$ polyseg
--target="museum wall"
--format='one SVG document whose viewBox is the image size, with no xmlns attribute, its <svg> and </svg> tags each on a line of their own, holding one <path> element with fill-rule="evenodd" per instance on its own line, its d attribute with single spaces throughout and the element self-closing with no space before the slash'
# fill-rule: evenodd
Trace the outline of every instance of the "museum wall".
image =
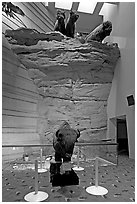
<svg viewBox="0 0 137 204">
<path fill-rule="evenodd" d="M 10 45 L 4 37 L 4 33 L 6 29 L 17 29 L 24 26 L 18 20 L 11 18 L 2 12 L 2 63 L 2 144 L 34 144 L 39 143 L 39 136 L 37 132 L 37 117 L 38 119 L 37 110 L 37 101 L 39 96 L 37 92 L 37 89 L 33 82 L 28 75 L 28 72 L 24 66 L 20 64 L 16 57 L 10 49 Z M 19 15 L 18 16 L 27 27 L 35 29 L 40 32 L 47 32 L 53 30 L 53 21 L 48 12 L 45 8 L 43 3 L 31 3 L 17 2 L 13 4 L 18 6 L 22 9 L 25 15 L 24 17 Z M 11 148 L 3 148 L 2 152 L 5 159 L 12 158 L 19 156 L 25 150 L 22 148 L 14 148 L 14 150 Z"/>
<path fill-rule="evenodd" d="M 41 116 L 38 113 L 38 106 L 40 98 L 36 87 L 33 82 L 29 76 L 25 66 L 21 65 L 11 50 L 8 42 L 4 37 L 5 30 L 10 29 L 17 29 L 21 27 L 25 27 L 38 30 L 38 32 L 45 33 L 53 30 L 53 28 L 55 21 L 55 16 L 56 10 L 53 14 L 48 7 L 48 10 L 43 3 L 37 2 L 15 2 L 14 5 L 18 6 L 22 9 L 25 14 L 25 16 L 16 15 L 20 18 L 18 19 L 7 16 L 3 11 L 2 14 L 2 50 L 2 64 L 2 80 L 3 78 L 2 87 L 2 144 L 38 144 L 40 141 L 40 137 L 38 131 L 38 122 Z M 78 25 L 78 29 L 82 32 L 88 32 L 94 28 L 102 22 L 102 16 L 92 16 L 91 20 L 89 14 L 88 16 L 81 12 L 80 16 L 80 20 Z M 13 158 L 17 155 L 19 156 L 25 151 L 29 151 L 22 148 L 12 148 L 6 149 L 4 147 L 2 152 L 5 159 Z M 90 19 L 91 24 L 90 29 L 85 22 Z M 68 10 L 67 15 L 68 17 Z"/>
<path fill-rule="evenodd" d="M 129 147 L 129 157 L 134 158 L 135 154 L 135 119 L 134 115 L 135 111 L 135 106 L 128 106 L 127 100 L 127 96 L 131 95 L 135 96 L 135 2 L 120 2 L 118 6 L 111 4 L 105 4 L 102 9 L 101 13 L 104 17 L 104 21 L 109 19 L 113 25 L 113 30 L 110 37 L 106 38 L 106 41 L 117 42 L 120 48 L 121 56 L 115 70 L 114 77 L 112 82 L 112 86 L 110 94 L 108 101 L 108 137 L 116 137 L 116 123 L 115 119 L 124 116 L 126 116 Z"/>
<path fill-rule="evenodd" d="M 37 132 L 37 121 L 40 116 L 37 115 L 37 105 L 40 97 L 38 94 L 37 89 L 28 75 L 26 68 L 17 61 L 16 57 L 11 51 L 9 45 L 3 37 L 3 71 L 2 75 L 3 81 L 2 87 L 3 101 L 2 109 L 3 109 L 2 125 L 3 135 L 3 144 L 17 144 L 21 143 L 26 144 L 39 143 L 39 135 Z M 130 147 L 135 143 L 134 142 L 134 107 L 128 107 L 126 99 L 127 95 L 134 94 L 134 38 L 134 3 L 119 3 L 119 6 L 109 4 L 109 9 L 101 11 L 105 21 L 106 20 L 110 20 L 113 25 L 113 30 L 110 38 L 106 38 L 106 41 L 115 42 L 119 45 L 121 53 L 121 58 L 117 64 L 115 72 L 109 99 L 108 102 L 108 137 L 111 137 L 110 133 L 114 134 L 111 128 L 109 122 L 111 118 L 116 118 L 117 116 L 126 115 Z M 53 30 L 54 22 L 54 16 L 45 8 L 44 4 L 39 2 L 35 3 L 31 2 L 21 3 L 16 2 L 15 5 L 17 5 L 23 10 L 26 15 L 20 18 L 27 27 L 35 29 L 40 32 L 47 32 Z M 2 27 L 3 35 L 6 29 L 16 29 L 23 26 L 20 22 L 12 18 L 7 17 L 4 13 L 2 18 L 3 22 Z M 130 158 L 134 153 L 134 149 L 130 148 Z M 22 149 L 15 149 L 14 153 L 25 151 Z M 11 149 L 8 153 L 7 150 L 2 153 L 11 154 Z M 121 25 L 123 26 L 121 30 Z"/>
</svg>

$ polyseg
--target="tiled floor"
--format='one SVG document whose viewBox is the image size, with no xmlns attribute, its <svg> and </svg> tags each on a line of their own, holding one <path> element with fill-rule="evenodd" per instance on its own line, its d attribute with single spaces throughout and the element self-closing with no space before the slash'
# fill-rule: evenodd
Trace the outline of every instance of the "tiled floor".
<svg viewBox="0 0 137 204">
<path fill-rule="evenodd" d="M 78 174 L 80 182 L 79 186 L 70 186 L 59 188 L 61 187 L 53 187 L 49 181 L 49 171 L 39 174 L 39 191 L 48 192 L 48 197 L 46 202 L 63 202 L 67 201 L 72 202 L 135 202 L 135 162 L 133 159 L 129 159 L 127 155 L 121 155 L 118 160 L 119 160 L 118 166 L 111 165 L 109 166 L 99 166 L 99 185 L 108 189 L 108 193 L 104 196 L 100 196 L 91 195 L 86 192 L 86 188 L 95 184 L 95 170 L 94 166 L 85 166 L 84 171 L 77 171 L 77 176 Z M 35 174 L 34 170 L 2 170 L 2 202 L 25 202 L 24 197 L 27 194 L 34 191 L 34 186 Z"/>
</svg>

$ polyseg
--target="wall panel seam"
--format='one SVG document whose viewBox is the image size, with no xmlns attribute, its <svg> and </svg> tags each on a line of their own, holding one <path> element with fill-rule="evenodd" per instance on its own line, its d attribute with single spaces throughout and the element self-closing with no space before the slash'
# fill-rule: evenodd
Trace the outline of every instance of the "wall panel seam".
<svg viewBox="0 0 137 204">
<path fill-rule="evenodd" d="M 4 92 L 5 91 L 7 93 L 19 96 L 21 96 L 32 99 L 37 101 L 38 99 L 38 97 L 37 97 L 23 93 L 19 92 L 15 91 L 17 92 L 13 91 L 10 91 L 5 88 L 4 87 L 2 91 Z"/>
<path fill-rule="evenodd" d="M 47 18 L 47 19 L 45 18 L 41 15 L 46 21 L 48 19 L 49 25 L 50 23 L 53 28 L 54 26 L 54 21 L 45 13 L 40 9 L 42 8 L 39 8 L 35 2 L 32 3 L 39 9 L 37 10 L 40 10 L 40 14 L 43 13 Z M 42 4 L 41 4 L 42 6 L 44 5 Z M 46 9 L 46 8 L 45 7 L 45 9 Z M 52 22 L 52 23 L 51 24 L 51 22 Z"/>
<path fill-rule="evenodd" d="M 11 64 L 11 63 L 15 66 L 25 70 L 25 71 L 29 71 L 28 70 L 24 65 L 20 63 L 21 64 L 14 63 L 14 62 L 4 58 L 3 56 L 2 60 L 3 60 Z M 5 48 L 6 48 L 6 47 L 2 46 Z M 7 49 L 8 49 L 9 48 L 7 48 Z M 9 49 L 9 51 L 10 51 L 10 50 Z M 15 57 L 16 57 L 16 56 L 15 55 Z"/>
<path fill-rule="evenodd" d="M 2 114 L 2 116 L 13 117 L 17 117 L 21 118 L 19 117 L 26 118 L 35 118 L 36 119 L 40 117 L 34 116 L 27 116 L 21 115 L 7 114 Z"/>
<path fill-rule="evenodd" d="M 12 75 L 14 74 L 10 72 L 4 69 L 3 68 L 3 73 L 6 75 L 13 77 L 15 77 L 21 79 L 23 80 L 21 81 L 27 81 L 33 83 L 33 80 L 30 78 L 24 77 L 20 75 L 16 74 Z"/>
<path fill-rule="evenodd" d="M 6 109 L 8 108 L 3 108 L 3 112 L 4 110 L 7 111 L 11 111 L 24 113 L 33 114 L 37 114 L 37 112 L 35 111 L 24 110 L 22 109 L 23 110 L 19 109 L 21 110 L 13 109 L 8 109 L 10 108 Z"/>
<path fill-rule="evenodd" d="M 39 18 L 44 25 L 49 28 L 50 30 L 52 30 L 50 26 L 48 26 L 48 24 L 45 23 L 47 21 L 47 19 L 45 18 L 41 15 L 41 13 L 39 13 L 38 10 L 33 7 L 32 3 L 31 6 L 37 13 L 42 16 L 42 18 L 40 18 L 37 16 L 37 18 Z M 55 25 L 51 24 L 51 22 L 49 22 L 49 20 L 48 20 L 48 22 L 53 27 Z M 45 22 L 42 20 L 42 18 L 45 19 Z M 48 16 L 46 14 L 43 15 Z M 37 6 L 35 5 L 35 6 Z M 43 13 L 43 12 L 41 11 Z M 48 18 L 48 19 L 50 19 Z M 38 8 L 38 7 L 37 7 Z"/>
<path fill-rule="evenodd" d="M 38 93 L 27 89 L 24 89 L 20 87 L 8 84 L 4 82 L 2 84 L 13 88 L 18 89 L 29 92 L 33 94 L 37 94 L 40 95 Z"/>
<path fill-rule="evenodd" d="M 36 102 L 32 101 L 25 100 L 17 98 L 7 96 L 3 94 L 2 96 L 8 99 L 18 100 L 19 101 L 26 102 L 34 104 L 38 104 Z"/>
<path fill-rule="evenodd" d="M 9 25 L 3 21 L 1 22 L 4 24 L 9 28 L 13 30 L 13 28 Z"/>
<path fill-rule="evenodd" d="M 26 17 L 38 27 L 44 32 L 46 33 L 44 29 L 43 29 L 30 18 L 26 15 Z M 42 22 L 40 18 L 33 12 L 31 12 L 33 11 L 29 9 L 26 5 L 22 3 L 30 12 L 34 15 Z M 50 27 L 46 25 L 50 30 L 52 29 Z"/>
<path fill-rule="evenodd" d="M 21 27 L 13 21 L 12 20 L 12 19 L 7 16 L 3 14 L 1 15 L 6 18 L 8 20 L 14 24 L 19 28 Z M 21 24 L 20 21 L 19 23 Z"/>
</svg>

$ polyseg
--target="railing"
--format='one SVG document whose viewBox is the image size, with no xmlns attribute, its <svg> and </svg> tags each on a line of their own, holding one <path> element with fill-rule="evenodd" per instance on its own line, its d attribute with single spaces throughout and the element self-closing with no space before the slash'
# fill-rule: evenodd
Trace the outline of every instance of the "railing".
<svg viewBox="0 0 137 204">
<path fill-rule="evenodd" d="M 78 171 L 82 171 L 86 167 L 85 163 L 83 164 L 80 159 L 80 153 L 84 154 L 86 149 L 86 151 L 94 149 L 89 154 L 89 156 L 92 152 L 94 153 L 96 149 L 98 150 L 95 154 L 96 155 L 91 155 L 94 158 L 90 158 L 86 157 L 90 160 L 86 160 L 90 163 L 88 163 L 91 168 L 95 167 L 95 185 L 87 187 L 86 189 L 87 193 L 95 195 L 105 195 L 108 191 L 107 189 L 99 185 L 99 166 L 101 166 L 101 164 L 113 165 L 118 165 L 118 143 L 112 142 L 106 142 L 102 141 L 104 142 L 83 143 L 75 143 L 75 148 L 78 150 L 73 152 L 73 154 L 77 152 L 77 156 L 76 160 L 73 164 L 73 170 Z M 25 168 L 28 169 L 28 166 L 31 165 L 31 168 L 35 171 L 35 175 L 34 188 L 36 190 L 25 195 L 24 200 L 32 202 L 35 201 L 39 201 L 46 200 L 48 197 L 48 193 L 40 191 L 39 190 L 38 173 L 42 173 L 48 171 L 49 167 L 48 168 L 44 166 L 43 167 L 43 162 L 46 162 L 45 157 L 43 161 L 43 158 L 42 151 L 45 147 L 47 149 L 53 147 L 53 144 L 4 144 L 3 143 L 2 148 L 16 148 L 25 147 L 23 148 L 30 147 L 40 147 L 40 152 L 38 153 L 39 157 L 35 156 L 35 153 L 33 156 L 33 160 L 26 161 L 24 162 L 21 160 L 9 161 L 10 165 L 12 164 L 12 167 L 16 167 L 20 165 L 24 165 Z M 111 162 L 105 158 L 105 160 L 102 156 L 106 153 L 107 148 L 104 147 L 105 146 L 115 146 L 114 150 L 113 148 L 108 149 L 108 151 L 112 152 L 116 157 L 116 164 L 112 162 Z M 100 149 L 101 151 L 101 158 L 98 153 Z M 99 147 L 99 149 L 95 146 L 103 146 L 103 149 Z M 48 161 L 50 165 L 50 161 L 48 160 Z M 49 156 L 48 153 L 47 156 Z M 83 166 L 83 167 L 80 166 L 84 165 Z M 82 161 L 85 162 L 87 161 Z"/>
<path fill-rule="evenodd" d="M 54 145 L 52 144 L 23 144 L 25 145 L 19 144 L 14 144 L 16 145 L 10 144 L 4 144 L 6 145 L 3 144 L 2 146 L 3 148 L 8 147 L 44 147 L 48 146 L 49 147 Z M 118 143 L 103 142 L 98 143 L 100 142 L 94 142 L 92 143 L 75 143 L 75 146 L 87 146 L 102 145 L 118 145 Z"/>
<path fill-rule="evenodd" d="M 84 143 L 75 143 L 75 150 L 77 147 L 77 163 L 79 163 L 79 158 L 78 160 L 80 153 L 80 152 L 83 147 L 84 151 L 83 151 L 82 149 L 82 153 L 84 156 L 84 152 L 85 150 L 87 152 L 89 147 L 91 147 L 90 150 L 93 146 L 93 152 L 95 152 L 97 148 L 95 147 L 98 146 L 115 146 L 116 163 L 118 166 L 118 143 L 114 142 L 109 142 L 111 141 L 107 142 L 102 141 L 100 142 Z M 33 148 L 40 147 L 41 151 L 40 155 L 41 155 L 42 158 L 42 148 L 47 148 L 45 147 L 49 148 L 54 146 L 53 145 L 52 143 L 50 144 L 4 144 L 3 143 L 2 148 L 20 148 L 20 147 L 24 148 L 35 147 Z M 95 156 L 99 156 L 98 154 Z M 101 153 L 100 154 L 102 157 Z M 103 147 L 102 149 L 104 149 Z M 99 153 L 99 150 L 98 151 Z M 85 156 L 86 158 L 86 155 Z"/>
</svg>

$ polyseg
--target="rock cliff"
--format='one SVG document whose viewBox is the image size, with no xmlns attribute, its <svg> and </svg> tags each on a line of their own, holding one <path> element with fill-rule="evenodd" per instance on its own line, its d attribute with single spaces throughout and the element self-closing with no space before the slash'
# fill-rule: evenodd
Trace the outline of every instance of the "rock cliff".
<svg viewBox="0 0 137 204">
<path fill-rule="evenodd" d="M 42 97 L 38 100 L 38 112 L 39 116 L 38 123 L 38 131 L 41 136 L 41 139 L 45 141 L 52 141 L 52 136 L 64 120 L 68 121 L 71 127 L 75 128 L 80 130 L 81 134 L 80 140 L 91 141 L 106 138 L 107 122 L 107 102 L 111 87 L 115 66 L 120 55 L 120 52 L 117 44 L 105 44 L 95 41 L 91 41 L 88 43 L 81 44 L 79 40 L 63 37 L 57 32 L 48 33 L 48 41 L 43 37 L 38 39 L 39 33 L 37 33 L 37 41 L 35 37 L 33 42 L 32 37 L 31 39 L 32 43 L 27 43 L 27 35 L 24 43 L 19 43 L 18 39 L 22 37 L 20 35 L 12 41 L 13 35 L 7 38 L 11 44 L 12 49 L 17 55 L 22 64 L 28 69 L 29 75 L 34 82 L 38 89 L 39 93 Z"/>
</svg>

